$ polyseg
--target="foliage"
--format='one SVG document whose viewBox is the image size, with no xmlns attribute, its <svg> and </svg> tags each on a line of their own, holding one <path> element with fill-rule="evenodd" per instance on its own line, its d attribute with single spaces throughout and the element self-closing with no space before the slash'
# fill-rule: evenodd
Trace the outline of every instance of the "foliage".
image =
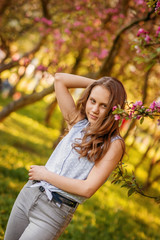
<svg viewBox="0 0 160 240">
<path fill-rule="evenodd" d="M 156 203 L 160 204 L 160 196 L 151 196 L 144 193 L 143 186 L 138 183 L 135 175 L 133 171 L 132 170 L 132 175 L 128 173 L 127 169 L 125 168 L 126 166 L 123 167 L 123 166 L 119 164 L 116 169 L 114 175 L 113 173 L 114 181 L 113 179 L 112 183 L 117 184 L 121 184 L 121 188 L 125 187 L 126 188 L 128 189 L 128 197 L 130 197 L 133 193 L 137 193 L 145 197 L 154 199 Z"/>
<path fill-rule="evenodd" d="M 145 117 L 150 117 L 148 118 L 154 119 L 155 116 L 159 116 L 160 117 L 160 102 L 153 101 L 150 105 L 149 107 L 145 107 L 141 101 L 137 101 L 134 103 L 126 103 L 126 108 L 122 110 L 120 106 L 114 106 L 113 108 L 113 112 L 115 119 L 115 120 L 119 120 L 119 126 L 121 126 L 122 122 L 123 119 L 127 120 L 132 119 L 136 119 L 140 120 L 141 125 L 142 124 L 144 120 Z M 160 125 L 160 118 L 158 120 L 158 125 Z"/>
</svg>

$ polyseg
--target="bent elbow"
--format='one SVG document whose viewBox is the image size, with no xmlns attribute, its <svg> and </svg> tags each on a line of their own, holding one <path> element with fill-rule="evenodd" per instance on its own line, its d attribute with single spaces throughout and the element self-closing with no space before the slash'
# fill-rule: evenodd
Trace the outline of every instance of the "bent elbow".
<svg viewBox="0 0 160 240">
<path fill-rule="evenodd" d="M 84 197 L 86 198 L 90 198 L 95 192 L 95 190 L 94 192 L 92 188 L 86 188 L 84 192 Z"/>
<path fill-rule="evenodd" d="M 60 73 L 55 73 L 54 77 L 55 81 L 56 81 L 60 80 Z"/>
</svg>

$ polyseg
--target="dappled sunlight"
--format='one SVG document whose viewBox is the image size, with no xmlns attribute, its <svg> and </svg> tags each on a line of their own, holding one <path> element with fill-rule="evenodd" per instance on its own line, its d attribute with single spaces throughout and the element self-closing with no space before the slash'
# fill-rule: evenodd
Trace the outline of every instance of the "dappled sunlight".
<svg viewBox="0 0 160 240">
<path fill-rule="evenodd" d="M 160 224 L 159 213 L 160 215 L 160 210 L 157 204 L 154 203 L 153 200 L 145 199 L 138 195 L 134 195 L 128 198 L 127 195 L 127 190 L 123 189 L 118 186 L 108 183 L 106 183 L 91 199 L 87 200 L 84 204 L 79 206 L 77 211 L 77 215 L 74 216 L 74 224 L 77 222 L 75 231 L 83 236 L 86 232 L 90 235 L 93 234 L 89 231 L 96 232 L 95 239 L 98 239 L 99 233 L 103 234 L 102 239 L 141 239 L 147 240 L 148 239 L 152 239 L 153 233 L 159 231 Z M 85 223 L 88 222 L 88 225 Z M 71 230 L 69 227 L 69 231 Z"/>
<path fill-rule="evenodd" d="M 15 113 L 13 113 L 10 119 L 7 119 L 0 127 L 0 128 L 16 137 L 20 137 L 21 139 L 29 141 L 34 142 L 34 144 L 47 145 L 47 147 L 51 148 L 53 144 L 54 139 L 56 139 L 59 135 L 59 131 L 55 129 L 48 128 L 34 120 L 24 116 L 20 116 L 19 114 Z"/>
</svg>

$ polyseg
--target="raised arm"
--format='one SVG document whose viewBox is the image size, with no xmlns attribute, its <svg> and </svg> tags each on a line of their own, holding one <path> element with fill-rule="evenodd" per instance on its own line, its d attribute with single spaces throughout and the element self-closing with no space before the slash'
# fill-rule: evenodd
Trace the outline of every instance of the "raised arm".
<svg viewBox="0 0 160 240">
<path fill-rule="evenodd" d="M 121 158 L 123 150 L 122 149 L 121 140 L 114 140 L 116 141 L 112 142 L 106 154 L 101 160 L 96 162 L 96 163 L 92 169 L 86 180 L 84 180 L 74 179 L 62 176 L 59 175 L 47 170 L 44 166 L 37 166 L 35 165 L 31 166 L 31 168 L 29 172 L 29 179 L 32 180 L 43 180 L 67 192 L 78 195 L 83 196 L 88 198 L 92 196 L 100 187 L 106 180 L 114 169 Z"/>
<path fill-rule="evenodd" d="M 64 73 L 56 73 L 55 76 L 55 81 L 54 86 L 55 84 L 55 90 L 58 103 L 62 113 L 66 121 L 69 123 L 77 116 L 78 116 L 77 121 L 81 120 L 82 118 L 77 111 L 74 100 L 73 100 L 72 96 L 69 91 L 70 88 L 85 88 L 89 85 L 95 81 L 95 80 L 88 78 L 70 74 Z"/>
</svg>

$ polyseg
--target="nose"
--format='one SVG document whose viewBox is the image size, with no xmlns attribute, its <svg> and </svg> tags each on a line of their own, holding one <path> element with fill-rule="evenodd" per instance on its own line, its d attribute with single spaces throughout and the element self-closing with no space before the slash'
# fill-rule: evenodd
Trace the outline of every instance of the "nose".
<svg viewBox="0 0 160 240">
<path fill-rule="evenodd" d="M 99 106 L 96 104 L 95 104 L 92 109 L 92 111 L 94 114 L 98 114 L 99 112 Z"/>
</svg>

